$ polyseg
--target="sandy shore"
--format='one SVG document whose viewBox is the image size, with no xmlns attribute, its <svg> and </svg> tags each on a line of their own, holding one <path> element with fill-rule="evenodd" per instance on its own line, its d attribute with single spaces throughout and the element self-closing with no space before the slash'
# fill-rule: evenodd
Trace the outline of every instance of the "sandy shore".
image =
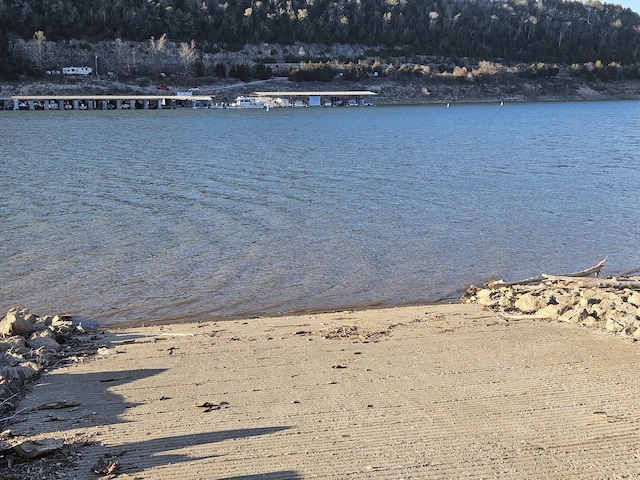
<svg viewBox="0 0 640 480">
<path fill-rule="evenodd" d="M 10 427 L 15 439 L 65 439 L 65 448 L 53 456 L 28 463 L 38 478 L 86 479 L 99 477 L 92 471 L 100 459 L 108 478 L 186 479 L 445 478 L 640 478 L 640 421 L 638 417 L 640 346 L 630 340 L 573 325 L 541 321 L 508 322 L 479 306 L 457 304 L 329 313 L 238 321 L 179 324 L 108 330 L 94 338 L 102 347 L 93 359 L 53 370 L 42 377 L 18 407 L 19 413 Z M 1 472 L 3 478 L 24 478 L 25 463 L 14 467 Z M 49 402 L 61 402 L 58 409 L 38 409 Z"/>
</svg>

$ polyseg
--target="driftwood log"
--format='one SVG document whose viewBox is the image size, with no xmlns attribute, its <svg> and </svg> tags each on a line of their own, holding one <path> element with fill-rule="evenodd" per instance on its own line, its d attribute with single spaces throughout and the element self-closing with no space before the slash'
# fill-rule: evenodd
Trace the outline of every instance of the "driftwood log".
<svg viewBox="0 0 640 480">
<path fill-rule="evenodd" d="M 572 282 L 577 283 L 579 287 L 596 288 L 608 288 L 623 289 L 627 288 L 632 289 L 640 289 L 640 281 L 637 280 L 612 278 L 610 279 L 595 278 L 585 277 L 579 278 L 568 276 L 560 276 L 543 274 L 544 279 L 553 282 L 561 282 L 568 283 Z"/>
<path fill-rule="evenodd" d="M 542 282 L 549 279 L 548 277 L 560 278 L 575 277 L 586 277 L 594 273 L 597 277 L 605 264 L 607 259 L 605 258 L 596 265 L 580 271 L 559 276 L 553 276 L 545 274 L 541 274 L 540 276 L 532 277 L 523 280 L 511 282 L 504 282 L 503 280 L 499 280 L 486 283 L 484 287 L 493 289 L 496 288 L 505 287 Z"/>
</svg>

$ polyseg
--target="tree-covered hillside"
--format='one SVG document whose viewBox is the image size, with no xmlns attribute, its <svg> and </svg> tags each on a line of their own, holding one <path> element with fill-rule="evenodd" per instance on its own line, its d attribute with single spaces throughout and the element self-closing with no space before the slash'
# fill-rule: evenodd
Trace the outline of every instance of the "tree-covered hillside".
<svg viewBox="0 0 640 480">
<path fill-rule="evenodd" d="M 330 44 L 337 43 L 406 48 L 409 54 L 461 56 L 489 59 L 500 58 L 507 61 L 582 62 L 595 60 L 637 63 L 640 31 L 640 16 L 628 9 L 591 0 L 585 3 L 559 0 L 209 0 L 0 0 L 0 37 L 31 39 L 35 31 L 43 31 L 48 40 L 79 39 L 91 42 L 118 38 L 141 41 L 165 34 L 175 42 L 195 40 L 200 48 L 235 48 L 246 43 L 264 42 L 286 44 L 296 42 Z"/>
</svg>

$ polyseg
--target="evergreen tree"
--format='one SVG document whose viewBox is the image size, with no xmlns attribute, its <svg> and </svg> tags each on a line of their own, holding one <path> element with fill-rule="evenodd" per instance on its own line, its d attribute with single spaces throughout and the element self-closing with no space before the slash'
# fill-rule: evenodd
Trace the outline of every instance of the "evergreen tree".
<svg viewBox="0 0 640 480">
<path fill-rule="evenodd" d="M 10 54 L 8 47 L 8 42 L 6 34 L 4 30 L 0 29 L 0 79 L 7 80 L 13 80 L 16 78 L 16 74 L 12 70 Z"/>
<path fill-rule="evenodd" d="M 213 45 L 232 50 L 240 49 L 247 43 L 269 42 L 290 46 L 296 42 L 331 45 L 337 43 L 365 45 L 375 48 L 399 49 L 406 55 L 435 55 L 484 59 L 499 58 L 506 62 L 583 63 L 600 59 L 606 66 L 613 62 L 628 66 L 639 62 L 640 16 L 631 10 L 596 0 L 582 1 L 548 0 L 541 2 L 529 0 L 476 0 L 465 2 L 458 0 L 372 0 L 362 1 L 340 0 L 290 0 L 286 1 L 228 0 L 224 2 L 121 0 L 110 2 L 103 0 L 0 0 L 0 28 L 7 38 L 30 40 L 36 31 L 42 31 L 49 41 L 76 39 L 93 43 L 120 37 L 126 41 L 145 42 L 152 37 L 158 39 L 165 35 L 178 45 L 195 40 L 198 45 Z"/>
</svg>

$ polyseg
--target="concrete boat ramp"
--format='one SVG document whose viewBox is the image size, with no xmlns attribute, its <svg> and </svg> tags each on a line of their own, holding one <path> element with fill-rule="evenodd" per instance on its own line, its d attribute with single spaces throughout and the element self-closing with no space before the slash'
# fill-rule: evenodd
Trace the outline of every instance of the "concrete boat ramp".
<svg viewBox="0 0 640 480">
<path fill-rule="evenodd" d="M 99 478 L 170 480 L 434 479 L 573 480 L 640 478 L 640 422 L 638 414 L 640 350 L 634 341 L 565 323 L 539 320 L 508 321 L 476 304 L 453 304 L 325 313 L 244 320 L 210 321 L 113 329 L 96 335 L 98 353 L 89 359 L 73 361 L 42 376 L 20 404 L 10 427 L 12 441 L 64 442 L 61 452 L 29 463 L 31 475 L 0 468 L 0 478 L 97 479 L 96 471 L 110 474 Z M 50 465 L 57 466 L 49 477 L 36 472 Z"/>
</svg>

